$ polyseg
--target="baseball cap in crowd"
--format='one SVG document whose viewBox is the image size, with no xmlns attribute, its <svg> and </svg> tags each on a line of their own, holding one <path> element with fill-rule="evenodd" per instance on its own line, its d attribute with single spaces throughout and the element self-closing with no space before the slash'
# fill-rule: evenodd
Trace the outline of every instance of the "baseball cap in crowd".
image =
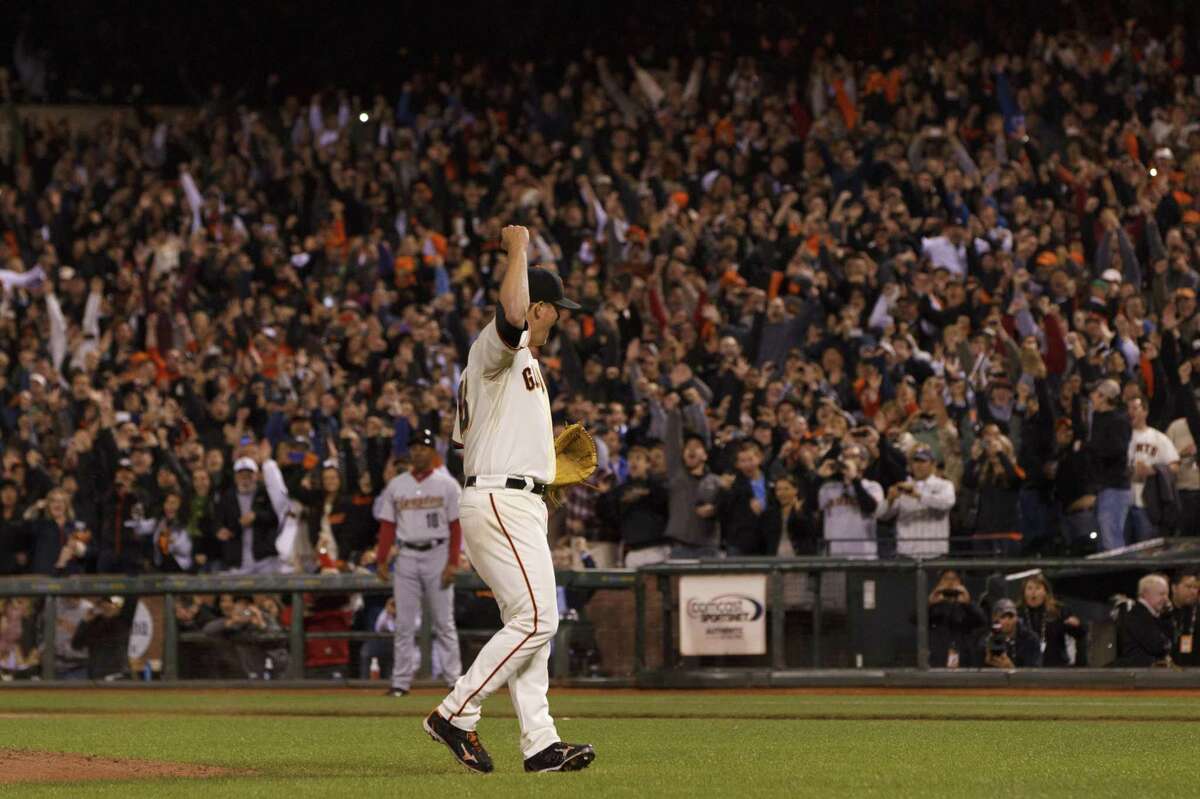
<svg viewBox="0 0 1200 799">
<path fill-rule="evenodd" d="M 1107 282 L 1121 283 L 1123 281 L 1123 277 L 1121 273 L 1115 269 L 1110 268 L 1104 271 L 1101 275 L 1101 279 Z"/>
<path fill-rule="evenodd" d="M 118 461 L 117 468 L 119 470 L 132 470 L 133 466 L 132 461 L 128 458 L 122 458 Z"/>
<path fill-rule="evenodd" d="M 528 271 L 529 295 L 531 303 L 542 302 L 549 303 L 566 310 L 578 310 L 582 307 L 577 303 L 565 297 L 562 280 L 557 274 L 546 269 L 538 267 L 530 267 Z"/>
<path fill-rule="evenodd" d="M 908 458 L 912 461 L 923 461 L 930 462 L 934 461 L 934 456 L 932 450 L 926 446 L 917 446 L 912 452 Z"/>
<path fill-rule="evenodd" d="M 992 619 L 999 618 L 1006 615 L 1017 616 L 1017 609 L 1015 604 L 1011 599 L 1005 598 L 1000 598 L 992 605 Z"/>
<path fill-rule="evenodd" d="M 436 441 L 435 435 L 431 429 L 425 428 L 423 429 L 414 429 L 410 434 L 407 442 L 409 447 L 416 445 L 421 445 L 434 448 Z"/>
<path fill-rule="evenodd" d="M 250 471 L 254 473 L 258 473 L 258 466 L 253 459 L 246 457 L 242 457 L 235 462 L 234 469 L 235 472 Z"/>
<path fill-rule="evenodd" d="M 1180 297 L 1192 299 L 1196 299 L 1196 293 L 1191 287 L 1182 287 L 1176 290 L 1175 295 L 1176 297 Z"/>
</svg>

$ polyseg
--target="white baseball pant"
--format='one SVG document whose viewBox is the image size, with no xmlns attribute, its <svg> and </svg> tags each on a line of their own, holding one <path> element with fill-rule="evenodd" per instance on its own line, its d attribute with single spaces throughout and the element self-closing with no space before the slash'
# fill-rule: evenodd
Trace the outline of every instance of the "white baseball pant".
<svg viewBox="0 0 1200 799">
<path fill-rule="evenodd" d="M 558 626 L 557 596 L 552 559 L 547 537 L 547 508 L 541 497 L 528 492 L 508 489 L 489 491 L 468 487 L 461 496 L 460 515 L 465 545 L 473 567 L 495 595 L 505 626 L 492 637 L 438 708 L 441 715 L 462 730 L 475 730 L 484 700 L 506 683 L 521 729 L 521 749 L 526 759 L 560 740 L 549 710 L 547 693 L 549 688 L 548 665 L 551 643 Z"/>
</svg>

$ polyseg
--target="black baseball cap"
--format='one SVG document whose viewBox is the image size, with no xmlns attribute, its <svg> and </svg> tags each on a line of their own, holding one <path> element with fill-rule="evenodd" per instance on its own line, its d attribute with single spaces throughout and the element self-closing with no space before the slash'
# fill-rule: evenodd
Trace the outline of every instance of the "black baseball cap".
<svg viewBox="0 0 1200 799">
<path fill-rule="evenodd" d="M 415 429 L 411 431 L 407 443 L 409 447 L 416 445 L 423 445 L 431 448 L 435 448 L 435 436 L 431 429 L 425 428 L 423 429 Z"/>
<path fill-rule="evenodd" d="M 528 272 L 528 280 L 530 303 L 545 302 L 567 310 L 578 310 L 582 307 L 577 303 L 565 297 L 562 280 L 557 273 L 540 267 L 529 267 Z"/>
</svg>

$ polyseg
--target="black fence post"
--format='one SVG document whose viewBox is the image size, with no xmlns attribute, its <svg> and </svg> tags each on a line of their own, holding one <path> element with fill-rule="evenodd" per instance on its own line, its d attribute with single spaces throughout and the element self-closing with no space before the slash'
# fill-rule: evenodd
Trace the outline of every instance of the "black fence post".
<svg viewBox="0 0 1200 799">
<path fill-rule="evenodd" d="M 637 573 L 634 584 L 635 610 L 636 621 L 635 626 L 634 653 L 634 677 L 637 678 L 645 669 L 646 658 L 645 647 L 645 624 L 646 602 L 644 582 L 641 575 Z"/>
<path fill-rule="evenodd" d="M 671 574 L 659 574 L 658 579 L 658 586 L 661 599 L 662 642 L 662 664 L 664 669 L 673 667 L 675 662 L 674 655 L 672 626 L 672 599 Z"/>
<path fill-rule="evenodd" d="M 771 636 L 770 647 L 773 667 L 778 670 L 786 669 L 785 632 L 784 580 L 784 574 L 777 568 L 773 568 L 769 573 L 769 582 L 771 613 Z"/>
<path fill-rule="evenodd" d="M 822 611 L 822 593 L 821 589 L 824 571 L 810 572 L 810 579 L 813 589 L 812 627 L 813 631 L 812 654 L 812 668 L 821 668 L 821 633 Z"/>
<path fill-rule="evenodd" d="M 291 595 L 291 615 L 289 629 L 289 654 L 287 672 L 287 678 L 291 680 L 300 680 L 304 678 L 305 643 L 304 638 L 304 604 L 302 591 L 293 591 Z"/>
<path fill-rule="evenodd" d="M 928 598 L 927 571 L 919 559 L 915 564 L 915 581 L 917 633 L 917 668 L 921 670 L 928 670 L 930 666 L 929 632 L 928 617 Z"/>
<path fill-rule="evenodd" d="M 46 681 L 53 681 L 56 676 L 56 644 L 57 622 L 57 597 L 53 594 L 47 594 L 43 604 L 43 647 L 41 655 L 41 680 Z"/>
<path fill-rule="evenodd" d="M 178 637 L 178 625 L 175 610 L 175 597 L 173 593 L 167 591 L 163 597 L 163 620 L 164 630 L 163 653 L 162 676 L 165 681 L 174 681 L 178 679 L 179 642 Z"/>
</svg>

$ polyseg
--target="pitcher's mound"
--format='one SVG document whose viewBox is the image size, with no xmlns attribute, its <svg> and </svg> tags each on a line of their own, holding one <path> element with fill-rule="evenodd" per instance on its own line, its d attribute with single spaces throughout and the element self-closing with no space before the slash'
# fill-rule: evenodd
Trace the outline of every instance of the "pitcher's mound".
<svg viewBox="0 0 1200 799">
<path fill-rule="evenodd" d="M 0 784 L 35 782 L 66 782 L 108 780 L 131 780 L 165 778 L 200 778 L 226 776 L 239 773 L 235 771 L 218 767 L 172 762 L 112 758 L 80 754 L 43 751 L 0 749 Z"/>
</svg>

